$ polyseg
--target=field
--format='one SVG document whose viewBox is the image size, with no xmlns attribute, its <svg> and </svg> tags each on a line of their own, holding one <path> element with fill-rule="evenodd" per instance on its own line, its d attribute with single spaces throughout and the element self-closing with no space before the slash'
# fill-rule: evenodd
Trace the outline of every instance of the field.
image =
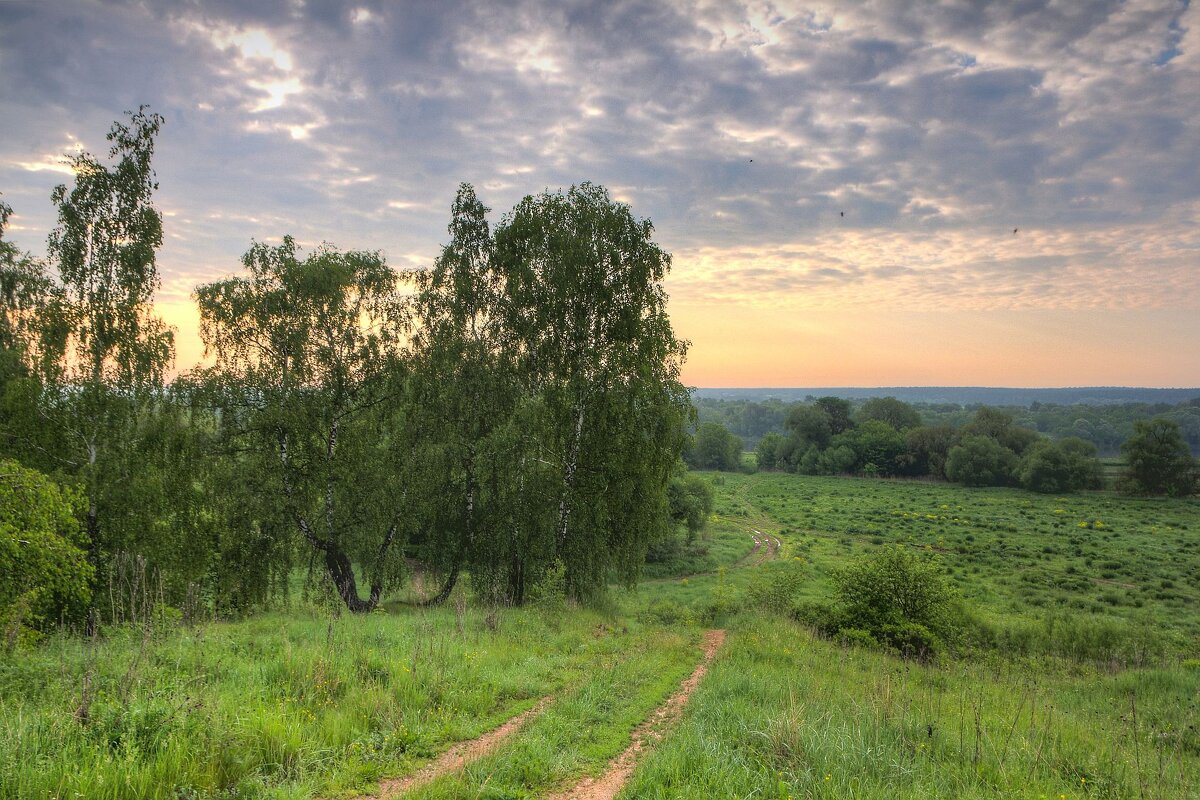
<svg viewBox="0 0 1200 800">
<path fill-rule="evenodd" d="M 990 620 L 1010 627 L 1035 620 L 1047 620 L 1065 612 L 1090 625 L 1106 625 L 1144 633 L 1163 649 L 1195 653 L 1200 636 L 1200 500 L 1135 499 L 1107 494 L 1048 496 L 1008 489 L 969 489 L 940 483 L 858 480 L 766 474 L 713 476 L 724 485 L 718 496 L 718 517 L 780 535 L 793 553 L 811 562 L 814 576 L 804 589 L 815 596 L 826 592 L 829 571 L 882 544 L 898 543 L 937 552 L 965 598 Z"/>
<path fill-rule="evenodd" d="M 7 798 L 343 798 L 390 788 L 450 749 L 533 709 L 511 735 L 402 796 L 513 798 L 591 796 L 575 785 L 583 776 L 600 776 L 640 736 L 621 798 L 1200 797 L 1200 502 L 1135 500 L 1104 494 L 1059 497 L 921 483 L 759 475 L 708 475 L 718 491 L 715 515 L 697 546 L 632 590 L 617 588 L 599 609 L 570 607 L 551 597 L 523 610 L 477 607 L 466 592 L 438 611 L 391 605 L 389 611 L 356 618 L 305 605 L 237 622 L 115 630 L 98 640 L 56 637 L 35 650 L 0 657 L 0 796 Z M 791 604 L 828 600 L 833 570 L 893 542 L 937 556 L 965 599 L 973 631 L 960 648 L 927 665 L 822 639 L 791 618 Z M 653 715 L 699 664 L 704 630 L 717 628 L 729 634 L 677 720 Z M 772 603 L 778 585 L 798 588 L 786 604 Z"/>
</svg>

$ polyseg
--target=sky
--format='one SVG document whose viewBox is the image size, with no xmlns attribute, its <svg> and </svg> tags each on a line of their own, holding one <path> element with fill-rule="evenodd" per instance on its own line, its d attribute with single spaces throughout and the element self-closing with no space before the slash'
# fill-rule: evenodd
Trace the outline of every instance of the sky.
<svg viewBox="0 0 1200 800">
<path fill-rule="evenodd" d="M 428 266 L 440 250 L 457 184 L 470 181 L 497 219 L 525 195 L 592 180 L 655 224 L 655 240 L 673 255 L 669 308 L 677 335 L 692 342 L 683 380 L 697 386 L 1101 385 L 1200 386 L 1200 6 L 1185 1 L 752 3 L 664 0 L 535 2 L 212 0 L 118 2 L 0 0 L 0 193 L 15 212 L 5 238 L 38 255 L 55 221 L 50 191 L 70 178 L 63 154 L 106 151 L 105 133 L 122 112 L 146 104 L 167 119 L 154 154 L 165 233 L 157 307 L 177 331 L 177 367 L 186 370 L 203 356 L 191 294 L 197 284 L 235 273 L 251 240 L 274 242 L 289 233 L 302 243 L 381 251 L 398 268 Z"/>
</svg>

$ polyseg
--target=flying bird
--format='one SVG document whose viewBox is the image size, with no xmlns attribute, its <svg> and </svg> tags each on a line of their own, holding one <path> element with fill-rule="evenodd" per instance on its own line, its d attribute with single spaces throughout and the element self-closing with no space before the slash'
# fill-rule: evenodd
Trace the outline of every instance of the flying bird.
<svg viewBox="0 0 1200 800">
<path fill-rule="evenodd" d="M 1016 235 L 1018 231 L 1018 228 L 1014 228 L 1012 232 L 1014 236 L 1015 235 Z"/>
<path fill-rule="evenodd" d="M 842 211 L 840 212 L 840 216 L 844 218 L 845 217 L 845 213 L 846 212 Z"/>
<path fill-rule="evenodd" d="M 753 163 L 753 159 L 749 159 L 749 163 Z"/>
</svg>

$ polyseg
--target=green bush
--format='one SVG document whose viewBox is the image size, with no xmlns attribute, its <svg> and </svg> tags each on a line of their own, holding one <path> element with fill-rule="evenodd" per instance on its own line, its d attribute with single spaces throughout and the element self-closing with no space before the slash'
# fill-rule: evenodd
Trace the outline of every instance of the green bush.
<svg viewBox="0 0 1200 800">
<path fill-rule="evenodd" d="M 883 548 L 834 574 L 835 591 L 839 606 L 837 610 L 839 628 L 865 630 L 881 643 L 894 648 L 907 657 L 927 658 L 941 649 L 942 642 L 957 635 L 960 621 L 957 605 L 957 595 L 944 574 L 937 559 L 901 546 Z"/>
<path fill-rule="evenodd" d="M 1010 484 L 1017 465 L 1017 457 L 1013 451 L 998 443 L 995 439 L 981 435 L 963 437 L 960 444 L 950 449 L 945 466 L 946 475 L 949 480 L 971 486 L 1002 486 Z"/>
<path fill-rule="evenodd" d="M 80 495 L 59 486 L 46 476 L 10 460 L 0 460 L 0 634 L 4 637 L 3 644 L 10 649 L 19 642 L 36 638 L 36 632 L 53 622 L 82 613 L 90 599 L 90 583 L 94 572 L 85 555 L 86 540 L 77 519 Z"/>
<path fill-rule="evenodd" d="M 640 621 L 653 624 L 672 625 L 689 622 L 690 618 L 689 611 L 684 607 L 672 601 L 664 599 L 657 599 L 652 602 L 642 611 L 637 615 Z"/>
<path fill-rule="evenodd" d="M 869 649 L 878 649 L 879 643 L 873 635 L 868 631 L 856 628 L 847 627 L 838 629 L 833 638 L 840 644 L 844 646 L 854 646 L 863 647 Z"/>
</svg>

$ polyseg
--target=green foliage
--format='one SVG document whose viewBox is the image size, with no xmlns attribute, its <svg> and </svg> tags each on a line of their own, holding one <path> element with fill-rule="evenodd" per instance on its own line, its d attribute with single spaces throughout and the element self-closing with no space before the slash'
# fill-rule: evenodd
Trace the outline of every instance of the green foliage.
<svg viewBox="0 0 1200 800">
<path fill-rule="evenodd" d="M 945 468 L 947 478 L 952 481 L 975 487 L 990 486 L 1002 486 L 1010 484 L 1019 461 L 1013 451 L 1005 447 L 993 438 L 982 435 L 967 435 L 960 442 L 949 450 Z"/>
<path fill-rule="evenodd" d="M 1193 455 L 1200 454 L 1200 397 L 1171 406 L 1158 402 L 1097 403 L 1082 399 L 1071 404 L 1035 402 L 1028 406 L 1004 406 L 993 409 L 1012 418 L 1013 424 L 1058 440 L 1070 437 L 1080 438 L 1094 445 L 1103 457 L 1118 456 L 1121 443 L 1132 435 L 1134 422 L 1159 416 L 1176 421 Z M 758 401 L 701 396 L 693 399 L 700 422 L 717 421 L 745 440 L 748 447 L 753 448 L 761 438 L 772 432 L 781 433 L 785 431 L 784 421 L 792 405 L 774 396 Z M 954 402 L 915 402 L 909 404 L 919 413 L 926 426 L 956 429 L 972 422 L 977 408 L 974 404 L 961 405 Z M 837 398 L 817 398 L 817 406 L 827 399 L 844 404 L 849 416 L 856 403 L 860 406 L 867 401 L 850 401 Z"/>
<path fill-rule="evenodd" d="M 320 555 L 327 573 L 348 609 L 367 612 L 376 606 L 386 585 L 399 573 L 400 562 L 392 545 L 407 532 L 400 523 L 406 500 L 402 482 L 408 454 L 393 447 L 404 407 L 394 399 L 393 377 L 404 328 L 396 275 L 375 252 L 340 252 L 325 245 L 301 260 L 294 241 L 286 236 L 278 247 L 255 243 L 242 260 L 248 274 L 204 285 L 195 290 L 201 317 L 201 334 L 216 366 L 196 376 L 222 412 L 223 436 L 264 490 L 234 499 L 258 508 L 258 523 L 277 536 L 291 530 Z M 359 597 L 353 561 L 366 565 L 371 590 L 367 599 Z"/>
<path fill-rule="evenodd" d="M 785 466 L 781 459 L 781 453 L 785 440 L 783 436 L 776 432 L 770 432 L 762 437 L 755 449 L 756 465 L 758 470 L 772 471 Z"/>
<path fill-rule="evenodd" d="M 765 562 L 755 569 L 746 588 L 746 606 L 753 608 L 779 614 L 786 614 L 791 612 L 806 577 L 806 566 L 802 559 L 790 558 Z"/>
<path fill-rule="evenodd" d="M 837 627 L 867 630 L 879 641 L 895 648 L 905 655 L 925 658 L 939 649 L 940 639 L 955 635 L 955 602 L 957 596 L 938 561 L 901 546 L 884 547 L 869 557 L 860 559 L 834 574 L 835 593 L 839 604 Z"/>
<path fill-rule="evenodd" d="M 868 419 L 850 430 L 838 435 L 832 440 L 830 449 L 836 452 L 840 448 L 846 448 L 853 452 L 853 461 L 849 469 L 829 469 L 828 474 L 840 472 L 856 472 L 872 476 L 890 476 L 898 474 L 902 469 L 905 450 L 905 440 L 902 434 L 888 423 L 878 419 Z"/>
<path fill-rule="evenodd" d="M 693 441 L 684 453 L 685 460 L 694 468 L 705 470 L 738 471 L 741 465 L 742 441 L 718 423 L 708 422 L 700 425 L 695 433 Z"/>
<path fill-rule="evenodd" d="M 879 421 L 885 423 L 897 431 L 902 431 L 919 427 L 921 423 L 920 415 L 912 406 L 893 397 L 869 398 L 864 402 L 856 414 L 856 420 L 860 425 L 869 421 Z"/>
<path fill-rule="evenodd" d="M 553 527 L 539 536 L 565 565 L 568 594 L 583 599 L 601 593 L 612 574 L 629 583 L 636 577 L 648 545 L 668 523 L 666 488 L 682 447 L 683 429 L 691 409 L 679 375 L 686 348 L 671 329 L 662 282 L 670 266 L 670 257 L 652 241 L 653 224 L 635 218 L 627 206 L 613 201 L 605 189 L 586 183 L 566 191 L 525 197 L 500 224 L 494 234 L 495 259 L 506 279 L 502 319 L 514 345 L 516 373 L 540 445 L 535 470 L 544 467 L 550 490 L 540 507 L 553 514 Z M 516 575 L 540 568 L 538 560 L 526 565 L 524 551 L 514 551 Z"/>
<path fill-rule="evenodd" d="M 931 426 L 910 429 L 905 434 L 905 449 L 903 474 L 917 476 L 926 475 L 944 480 L 947 476 L 945 470 L 950 449 L 958 442 L 958 432 L 949 426 Z"/>
<path fill-rule="evenodd" d="M 675 470 L 667 491 L 671 519 L 685 526 L 689 542 L 703 529 L 713 508 L 714 496 L 714 489 L 711 483 L 702 477 L 683 470 Z"/>
<path fill-rule="evenodd" d="M 1135 423 L 1133 436 L 1122 445 L 1121 450 L 1127 461 L 1125 479 L 1130 490 L 1140 494 L 1164 494 L 1170 496 L 1180 496 L 1190 494 L 1196 490 L 1198 473 L 1196 461 L 1190 454 L 1177 423 L 1167 419 L 1158 418 Z"/>
<path fill-rule="evenodd" d="M 10 370 L 18 364 L 30 345 L 31 327 L 36 318 L 36 311 L 45 301 L 51 289 L 51 284 L 42 264 L 27 254 L 22 254 L 14 244 L 4 239 L 4 232 L 12 212 L 12 208 L 0 200 L 0 353 L 9 352 L 18 355 L 12 366 L 4 367 L 0 377 L 12 376 Z"/>
<path fill-rule="evenodd" d="M 828 417 L 831 435 L 836 435 L 852 428 L 855 424 L 851 412 L 851 405 L 849 401 L 841 398 L 830 396 L 816 398 L 814 405 L 823 411 Z"/>
<path fill-rule="evenodd" d="M 90 600 L 93 569 L 86 561 L 86 538 L 78 522 L 81 497 L 74 492 L 60 487 L 45 476 L 10 460 L 0 460 L 0 637 L 0 645 L 10 649 L 19 640 L 29 638 L 27 632 L 45 629 L 63 619 L 78 620 Z"/>
<path fill-rule="evenodd" d="M 7 385 L 5 395 L 8 450 L 44 472 L 70 476 L 84 491 L 88 559 L 100 575 L 110 554 L 159 539 L 170 526 L 144 525 L 147 510 L 136 488 L 154 482 L 152 460 L 144 458 L 141 439 L 152 408 L 161 401 L 162 382 L 173 358 L 173 333 L 153 312 L 152 299 L 159 282 L 155 255 L 162 242 L 161 216 L 152 203 L 157 185 L 151 162 L 162 118 L 142 108 L 129 115 L 129 124 L 115 123 L 109 133 L 111 166 L 84 152 L 68 157 L 74 176 L 73 186 L 59 185 L 52 194 L 59 219 L 48 240 L 48 270 L 26 270 L 15 319 L 28 375 Z"/>
<path fill-rule="evenodd" d="M 821 406 L 796 405 L 789 411 L 786 422 L 786 427 L 792 442 L 792 450 L 802 452 L 810 446 L 822 450 L 829 446 L 832 438 L 834 421 Z"/>
<path fill-rule="evenodd" d="M 1059 442 L 1041 441 L 1026 450 L 1017 470 L 1017 477 L 1024 488 L 1044 494 L 1058 494 L 1100 487 L 1102 467 L 1095 455 L 1095 446 L 1080 439 L 1070 438 Z"/>
<path fill-rule="evenodd" d="M 1040 438 L 1036 431 L 1016 425 L 1012 415 L 995 408 L 985 406 L 978 409 L 972 421 L 961 428 L 960 433 L 963 439 L 980 436 L 990 438 L 1002 447 L 1019 456 Z"/>
</svg>

